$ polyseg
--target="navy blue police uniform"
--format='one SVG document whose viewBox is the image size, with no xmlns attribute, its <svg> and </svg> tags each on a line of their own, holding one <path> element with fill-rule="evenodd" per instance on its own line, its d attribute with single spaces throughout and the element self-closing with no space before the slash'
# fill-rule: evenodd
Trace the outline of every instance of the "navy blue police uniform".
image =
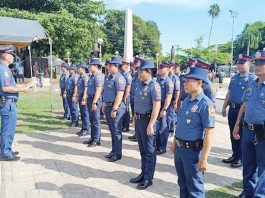
<svg viewBox="0 0 265 198">
<path fill-rule="evenodd" d="M 260 83 L 258 78 L 257 80 L 249 82 L 248 86 L 244 89 L 244 93 L 242 97 L 242 101 L 246 107 L 244 118 L 243 126 L 242 139 L 242 151 L 243 173 L 243 193 L 238 197 L 247 198 L 251 198 L 253 197 L 258 198 L 265 197 L 264 186 L 260 186 L 264 183 L 265 163 L 265 102 L 265 81 L 261 82 Z M 255 67 L 265 67 L 265 51 L 257 51 L 255 58 Z"/>
<path fill-rule="evenodd" d="M 158 122 L 157 125 L 156 148 L 157 152 L 160 154 L 166 153 L 167 144 L 168 140 L 169 132 L 169 128 L 167 123 L 167 119 L 168 115 L 167 115 L 162 118 L 159 116 Z M 173 94 L 174 86 L 173 82 L 171 80 L 168 76 L 164 77 L 158 76 L 157 81 L 161 88 L 161 107 L 160 111 L 168 111 L 168 109 L 163 109 L 166 98 L 168 94 Z M 166 64 L 160 64 L 159 68 L 168 67 L 170 66 Z"/>
<path fill-rule="evenodd" d="M 84 99 L 83 97 L 84 95 L 85 87 L 87 87 L 88 83 L 89 77 L 87 73 L 83 73 L 85 74 L 80 74 L 77 83 L 77 87 L 78 99 L 80 111 L 81 116 L 82 126 L 80 133 L 77 135 L 82 136 L 84 136 L 88 134 L 89 132 L 90 125 L 88 109 L 87 104 L 87 99 L 85 99 L 86 104 L 81 104 Z M 86 63 L 82 63 L 78 64 L 78 67 L 83 67 L 81 68 L 87 69 L 88 67 Z"/>
<path fill-rule="evenodd" d="M 139 82 L 135 90 L 135 95 L 134 99 L 135 105 L 135 129 L 138 143 L 141 156 L 141 174 L 137 177 L 130 180 L 131 183 L 140 183 L 136 188 L 143 189 L 147 187 L 152 184 L 156 163 L 156 133 L 152 136 L 147 136 L 147 129 L 151 116 L 153 108 L 153 103 L 156 101 L 161 101 L 161 89 L 158 83 L 151 78 L 144 82 Z M 154 69 L 154 65 L 153 61 L 147 60 L 142 60 L 139 69 L 140 70 L 150 69 Z"/>
<path fill-rule="evenodd" d="M 16 87 L 16 85 L 15 80 L 9 67 L 2 62 L 0 60 L 0 104 L 1 126 L 1 155 L 2 159 L 9 161 L 13 161 L 18 160 L 21 158 L 17 156 L 15 156 L 15 154 L 12 150 L 12 144 L 13 142 L 16 129 L 17 115 L 17 110 L 16 103 L 18 99 L 18 93 L 11 93 L 5 92 L 3 91 L 3 87 Z M 0 54 L 4 53 L 8 53 L 14 56 L 13 51 L 13 46 L 6 45 L 8 46 L 4 46 L 0 47 Z"/>
<path fill-rule="evenodd" d="M 63 104 L 64 112 L 64 119 L 69 119 L 70 117 L 70 109 L 67 101 L 66 94 L 66 79 L 68 78 L 69 74 L 69 73 L 70 72 L 66 71 L 63 73 L 62 74 L 60 78 L 60 87 Z M 63 63 L 61 66 L 62 67 L 66 67 L 64 68 L 69 69 L 69 65 L 67 63 Z"/>
<path fill-rule="evenodd" d="M 73 74 L 69 74 L 69 76 L 66 80 L 66 84 L 67 100 L 70 110 L 71 114 L 71 122 L 70 126 L 74 127 L 78 126 L 78 119 L 79 115 L 78 106 L 77 102 L 73 102 L 72 100 L 73 98 L 75 86 L 77 82 L 79 76 L 75 73 Z M 76 64 L 75 66 L 74 64 L 69 67 L 69 70 L 73 70 L 76 71 Z"/>
<path fill-rule="evenodd" d="M 88 105 L 88 109 L 91 127 L 91 139 L 87 142 L 88 146 L 95 146 L 100 145 L 101 132 L 101 128 L 100 115 L 102 104 L 102 96 L 100 96 L 98 100 L 94 101 L 95 94 L 98 87 L 103 88 L 104 79 L 102 73 L 99 71 L 95 73 L 92 73 L 89 79 L 88 83 L 88 87 L 87 91 L 88 95 L 88 99 L 87 103 Z M 100 68 L 101 66 L 100 60 L 98 59 L 93 58 L 92 60 L 91 58 L 89 65 L 94 65 Z M 97 107 L 97 109 L 93 111 L 92 107 L 95 103 Z"/>
<path fill-rule="evenodd" d="M 180 197 L 183 198 L 189 197 L 192 198 L 205 197 L 204 185 L 203 178 L 203 173 L 197 170 L 197 165 L 200 158 L 201 153 L 203 145 L 204 133 L 205 128 L 213 128 L 215 124 L 214 119 L 215 111 L 213 102 L 202 92 L 193 100 L 190 95 L 183 102 L 181 107 L 178 112 L 178 120 L 176 128 L 175 137 L 174 143 L 175 143 L 174 155 L 175 165 L 178 176 L 178 183 L 180 187 Z M 186 76 L 186 78 L 193 78 L 202 80 L 207 82 L 207 71 L 199 68 L 191 68 L 190 72 Z"/>
<path fill-rule="evenodd" d="M 118 160 L 122 158 L 122 119 L 124 115 L 125 111 L 125 105 L 123 101 L 117 109 L 113 110 L 113 106 L 115 102 L 116 96 L 119 91 L 123 91 L 125 90 L 126 82 L 124 78 L 120 72 L 118 72 L 113 75 L 112 74 L 108 75 L 105 79 L 104 86 L 103 100 L 106 108 L 105 109 L 106 119 L 110 132 L 111 132 L 112 148 L 111 152 L 107 155 L 105 156 L 108 160 L 109 162 L 113 162 Z M 119 58 L 114 57 L 109 63 L 111 65 L 118 65 L 122 64 L 122 60 Z M 112 110 L 117 111 L 117 114 L 115 118 L 111 118 L 111 114 Z"/>
<path fill-rule="evenodd" d="M 240 108 L 242 104 L 242 96 L 249 82 L 256 79 L 255 75 L 253 73 L 249 72 L 245 72 L 244 74 L 237 74 L 232 77 L 229 85 L 228 89 L 230 93 L 229 102 L 228 121 L 230 132 L 230 137 L 232 148 L 232 157 L 223 160 L 224 163 L 232 163 L 231 166 L 234 167 L 240 166 L 242 165 L 241 161 L 242 159 L 241 144 L 241 140 L 235 140 L 233 137 L 233 131 L 236 123 Z M 252 57 L 244 55 L 240 55 L 238 60 L 237 63 L 239 64 L 243 64 L 247 61 L 251 61 Z"/>
</svg>

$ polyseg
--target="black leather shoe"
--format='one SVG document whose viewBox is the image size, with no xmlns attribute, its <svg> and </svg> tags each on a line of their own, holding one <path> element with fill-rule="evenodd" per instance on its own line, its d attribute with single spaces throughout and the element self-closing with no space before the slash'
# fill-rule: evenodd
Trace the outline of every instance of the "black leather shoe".
<svg viewBox="0 0 265 198">
<path fill-rule="evenodd" d="M 87 147 L 91 147 L 100 146 L 101 145 L 100 141 L 96 140 L 95 140 L 89 144 L 88 145 Z"/>
<path fill-rule="evenodd" d="M 240 167 L 243 165 L 241 160 L 235 160 L 231 165 L 231 167 L 235 168 L 239 168 Z"/>
<path fill-rule="evenodd" d="M 121 159 L 123 157 L 119 156 L 118 156 L 114 154 L 109 158 L 108 157 L 108 162 L 114 162 Z"/>
<path fill-rule="evenodd" d="M 78 126 L 78 122 L 77 124 L 72 123 L 68 126 L 73 127 L 77 127 Z"/>
<path fill-rule="evenodd" d="M 137 189 L 141 190 L 145 189 L 153 184 L 154 183 L 150 180 L 145 180 L 143 181 L 137 185 Z"/>
<path fill-rule="evenodd" d="M 20 160 L 20 157 L 18 156 L 7 156 L 2 158 L 4 159 L 2 160 L 7 161 L 16 161 Z"/>
<path fill-rule="evenodd" d="M 111 152 L 109 154 L 105 155 L 105 159 L 106 157 L 107 159 L 113 157 L 111 156 L 115 154 Z"/>
<path fill-rule="evenodd" d="M 91 138 L 92 139 L 87 140 L 89 141 L 84 141 L 83 144 L 90 144 L 95 140 Z"/>
<path fill-rule="evenodd" d="M 125 128 L 121 131 L 125 132 L 129 132 L 130 131 L 129 127 L 128 129 Z"/>
<path fill-rule="evenodd" d="M 16 156 L 20 153 L 17 151 L 12 151 L 12 155 L 15 156 Z"/>
<path fill-rule="evenodd" d="M 132 140 L 130 139 L 136 139 L 136 135 L 135 134 L 133 135 L 128 137 L 128 139 Z"/>
<path fill-rule="evenodd" d="M 157 155 L 161 155 L 167 152 L 165 151 L 167 150 L 159 149 L 161 150 L 157 150 L 156 153 Z"/>
<path fill-rule="evenodd" d="M 144 177 L 144 176 L 141 172 L 141 174 L 134 178 L 132 178 L 130 179 L 130 183 L 141 183 L 143 181 Z"/>
<path fill-rule="evenodd" d="M 81 137 L 87 136 L 89 133 L 86 131 L 82 131 L 84 132 L 79 133 L 78 136 Z"/>
<path fill-rule="evenodd" d="M 236 160 L 235 159 L 234 157 L 230 157 L 227 159 L 223 159 L 222 162 L 225 163 L 232 163 Z"/>
</svg>

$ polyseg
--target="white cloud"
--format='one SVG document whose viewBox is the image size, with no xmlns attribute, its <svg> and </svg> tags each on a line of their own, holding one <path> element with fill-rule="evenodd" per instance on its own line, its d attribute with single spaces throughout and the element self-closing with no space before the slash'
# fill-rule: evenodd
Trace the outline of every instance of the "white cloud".
<svg viewBox="0 0 265 198">
<path fill-rule="evenodd" d="M 104 0 L 106 3 L 117 4 L 117 7 L 125 7 L 139 5 L 144 3 L 149 4 L 153 4 L 165 6 L 174 6 L 195 7 L 199 7 L 208 5 L 212 3 L 212 0 Z"/>
</svg>

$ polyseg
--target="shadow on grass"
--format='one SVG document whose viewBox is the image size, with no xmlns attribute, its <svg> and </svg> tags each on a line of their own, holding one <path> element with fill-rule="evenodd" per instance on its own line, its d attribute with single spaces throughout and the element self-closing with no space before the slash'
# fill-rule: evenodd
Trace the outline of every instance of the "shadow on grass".
<svg viewBox="0 0 265 198">
<path fill-rule="evenodd" d="M 235 183 L 234 183 L 230 186 L 222 187 L 224 188 L 219 188 L 212 190 L 211 190 L 206 193 L 206 197 L 209 198 L 235 198 L 241 193 L 242 189 L 242 182 L 237 182 Z"/>
</svg>

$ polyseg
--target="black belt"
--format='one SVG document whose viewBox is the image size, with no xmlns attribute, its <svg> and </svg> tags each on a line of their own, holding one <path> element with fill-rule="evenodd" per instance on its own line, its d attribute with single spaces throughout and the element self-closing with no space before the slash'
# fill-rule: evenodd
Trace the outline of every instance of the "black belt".
<svg viewBox="0 0 265 198">
<path fill-rule="evenodd" d="M 151 117 L 151 113 L 141 114 L 136 113 L 135 115 L 135 119 L 139 120 L 142 119 L 150 119 Z"/>
<path fill-rule="evenodd" d="M 244 126 L 250 130 L 251 131 L 253 131 L 260 130 L 263 126 L 264 128 L 265 122 L 262 123 L 262 122 L 259 124 L 250 124 L 244 121 L 243 122 L 243 126 Z"/>
<path fill-rule="evenodd" d="M 192 149 L 198 150 L 202 149 L 203 145 L 203 140 L 193 141 L 185 141 L 175 138 L 174 141 L 176 146 L 179 147 L 188 149 L 190 148 L 194 148 Z"/>
<path fill-rule="evenodd" d="M 13 98 L 1 98 L 0 101 L 1 105 L 2 104 L 6 102 L 17 102 L 17 99 Z"/>
<path fill-rule="evenodd" d="M 114 102 L 105 102 L 106 107 L 113 107 L 114 106 Z"/>
<path fill-rule="evenodd" d="M 229 106 L 234 109 L 240 109 L 242 104 L 230 103 L 229 101 Z"/>
</svg>

